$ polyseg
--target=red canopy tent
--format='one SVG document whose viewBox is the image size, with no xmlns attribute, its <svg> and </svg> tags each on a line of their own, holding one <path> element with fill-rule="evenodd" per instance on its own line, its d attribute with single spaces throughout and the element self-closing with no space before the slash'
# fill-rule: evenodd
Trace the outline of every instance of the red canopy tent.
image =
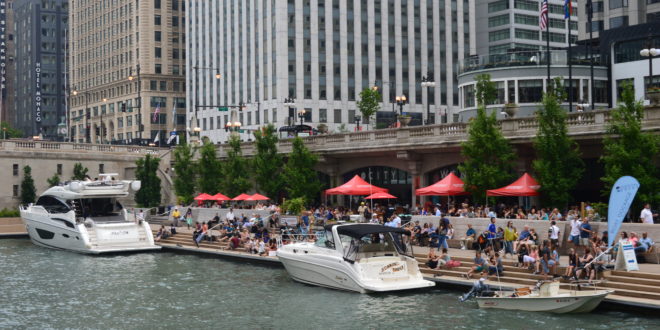
<svg viewBox="0 0 660 330">
<path fill-rule="evenodd" d="M 527 173 L 524 173 L 519 179 L 507 186 L 499 189 L 487 190 L 487 196 L 539 196 L 538 190 L 540 186 L 537 181 L 533 178 Z"/>
<path fill-rule="evenodd" d="M 325 191 L 327 195 L 370 195 L 377 192 L 388 192 L 387 189 L 378 187 L 370 184 L 357 175 L 355 175 L 351 180 L 340 186 L 334 188 L 328 189 Z"/>
<path fill-rule="evenodd" d="M 194 196 L 194 200 L 199 201 L 213 200 L 215 198 L 209 194 L 203 193 L 199 195 L 195 197 Z"/>
<path fill-rule="evenodd" d="M 269 198 L 260 194 L 256 193 L 255 194 L 245 199 L 245 201 L 256 201 L 269 200 Z"/>
<path fill-rule="evenodd" d="M 245 200 L 251 196 L 246 194 L 242 193 L 244 194 L 241 194 L 237 196 L 230 200 L 235 201 L 241 201 Z"/>
<path fill-rule="evenodd" d="M 231 200 L 230 198 L 220 193 L 218 193 L 213 196 L 213 200 L 218 201 L 227 201 Z"/>
<path fill-rule="evenodd" d="M 367 199 L 396 199 L 397 197 L 385 192 L 379 192 L 375 193 L 364 198 Z"/>
<path fill-rule="evenodd" d="M 440 196 L 450 196 L 465 195 L 470 194 L 464 190 L 464 182 L 452 172 L 446 176 L 446 177 L 432 185 L 418 189 L 416 191 L 416 195 L 421 196 L 427 196 L 431 195 Z"/>
</svg>

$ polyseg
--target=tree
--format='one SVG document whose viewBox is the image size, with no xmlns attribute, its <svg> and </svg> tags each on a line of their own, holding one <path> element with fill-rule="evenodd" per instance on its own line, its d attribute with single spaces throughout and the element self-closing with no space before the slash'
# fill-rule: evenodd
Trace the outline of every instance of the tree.
<svg viewBox="0 0 660 330">
<path fill-rule="evenodd" d="M 660 171 L 655 162 L 658 158 L 658 152 L 660 148 L 660 136 L 642 132 L 642 122 L 644 111 L 641 101 L 635 100 L 632 84 L 624 84 L 622 93 L 621 102 L 616 109 L 611 111 L 611 118 L 604 141 L 604 150 L 601 160 L 604 165 L 605 175 L 600 179 L 606 184 L 602 192 L 604 196 L 608 196 L 614 183 L 622 176 L 629 175 L 639 180 L 640 186 L 633 205 L 634 209 L 640 209 L 643 203 L 657 204 L 660 200 Z"/>
<path fill-rule="evenodd" d="M 73 175 L 71 179 L 72 180 L 76 180 L 80 181 L 84 180 L 87 176 L 88 168 L 84 167 L 81 163 L 76 163 L 74 164 Z"/>
<path fill-rule="evenodd" d="M 197 185 L 200 191 L 201 192 L 213 195 L 219 192 L 220 185 L 222 178 L 221 164 L 217 157 L 216 151 L 216 147 L 213 143 L 205 142 L 200 149 L 200 157 L 197 163 L 196 170 L 198 183 Z"/>
<path fill-rule="evenodd" d="M 533 167 L 539 180 L 541 196 L 547 206 L 565 207 L 571 198 L 570 191 L 576 186 L 584 171 L 584 164 L 580 157 L 579 149 L 577 143 L 567 135 L 566 111 L 561 108 L 560 101 L 565 99 L 565 93 L 559 78 L 555 78 L 555 87 L 543 96 L 542 107 L 536 114 L 539 125 L 539 130 L 534 141 L 534 146 L 537 158 L 533 162 Z"/>
<path fill-rule="evenodd" d="M 301 138 L 295 137 L 292 143 L 292 152 L 288 155 L 288 159 L 283 171 L 283 177 L 288 195 L 290 199 L 302 197 L 308 202 L 316 200 L 319 195 L 322 185 L 314 168 L 318 161 L 318 156 L 310 152 L 305 146 Z"/>
<path fill-rule="evenodd" d="M 495 89 L 491 88 L 493 84 L 488 75 L 480 75 L 477 87 L 477 94 L 480 101 L 477 110 L 477 116 L 471 119 L 468 125 L 468 140 L 462 144 L 462 154 L 466 160 L 458 168 L 466 177 L 465 182 L 466 190 L 471 191 L 476 202 L 486 202 L 486 190 L 499 187 L 511 180 L 512 165 L 515 155 L 509 143 L 503 136 L 497 124 L 495 113 L 490 115 L 486 114 L 485 104 L 494 98 Z"/>
<path fill-rule="evenodd" d="M 49 187 L 57 186 L 61 183 L 59 175 L 56 172 L 53 176 L 47 179 L 47 184 L 48 182 Z"/>
<path fill-rule="evenodd" d="M 11 127 L 8 122 L 1 122 L 0 125 L 0 129 L 2 129 L 2 131 L 0 131 L 0 139 L 7 138 L 5 139 L 16 138 L 21 138 L 23 135 L 22 131 L 19 130 Z"/>
<path fill-rule="evenodd" d="M 223 183 L 222 186 L 224 191 L 230 196 L 235 196 L 248 191 L 252 185 L 249 178 L 250 165 L 247 159 L 242 155 L 241 146 L 241 142 L 238 136 L 232 135 L 228 142 L 229 142 L 229 148 L 227 151 L 227 157 L 222 166 Z"/>
<path fill-rule="evenodd" d="M 282 156 L 277 151 L 277 142 L 278 140 L 275 128 L 271 123 L 262 129 L 254 132 L 256 150 L 256 154 L 252 160 L 255 181 L 259 189 L 272 199 L 276 201 L 283 186 L 283 182 L 281 172 L 283 164 Z"/>
<path fill-rule="evenodd" d="M 140 207 L 155 207 L 161 205 L 161 180 L 157 175 L 160 159 L 147 154 L 144 158 L 140 158 L 136 162 L 137 167 L 136 172 L 136 179 L 141 181 L 141 189 L 135 193 L 135 200 Z"/>
<path fill-rule="evenodd" d="M 193 159 L 195 153 L 195 149 L 185 143 L 177 146 L 174 150 L 174 170 L 175 174 L 174 181 L 174 186 L 175 192 L 178 198 L 184 205 L 188 205 L 193 201 L 195 190 L 195 165 Z"/>
<path fill-rule="evenodd" d="M 21 183 L 21 194 L 20 196 L 22 204 L 34 203 L 36 198 L 36 189 L 34 185 L 34 181 L 31 175 L 31 167 L 26 165 L 23 169 L 24 174 L 23 179 Z"/>
<path fill-rule="evenodd" d="M 382 97 L 377 89 L 368 88 L 364 88 L 359 95 L 359 99 L 357 102 L 357 106 L 362 115 L 365 122 L 368 120 L 370 121 L 380 108 L 380 102 Z"/>
<path fill-rule="evenodd" d="M 490 80 L 490 74 L 480 74 L 475 77 L 477 82 L 476 85 L 476 92 L 477 104 L 485 106 L 488 105 L 493 104 L 497 96 L 497 88 L 495 83 Z"/>
</svg>

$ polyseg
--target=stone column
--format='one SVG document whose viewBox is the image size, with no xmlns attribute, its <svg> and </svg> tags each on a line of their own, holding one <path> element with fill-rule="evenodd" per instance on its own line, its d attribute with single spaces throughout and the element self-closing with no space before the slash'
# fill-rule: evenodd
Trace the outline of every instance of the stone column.
<svg viewBox="0 0 660 330">
<path fill-rule="evenodd" d="M 412 194 L 411 199 L 411 208 L 415 206 L 417 201 L 417 199 L 415 193 L 415 187 L 414 183 L 419 176 L 421 172 L 421 162 L 416 160 L 412 160 L 407 162 L 408 170 L 412 177 L 411 190 Z"/>
</svg>

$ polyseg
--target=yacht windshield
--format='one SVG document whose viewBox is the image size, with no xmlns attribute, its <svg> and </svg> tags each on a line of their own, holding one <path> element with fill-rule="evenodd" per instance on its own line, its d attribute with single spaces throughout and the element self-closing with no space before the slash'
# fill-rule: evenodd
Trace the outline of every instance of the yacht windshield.
<svg viewBox="0 0 660 330">
<path fill-rule="evenodd" d="M 344 235 L 340 235 L 341 241 L 344 248 L 344 259 L 347 261 L 354 262 L 362 252 L 381 256 L 395 255 L 399 254 L 404 255 L 411 256 L 412 250 L 407 243 L 405 243 L 401 234 L 397 233 L 376 233 L 367 235 L 357 238 Z"/>
</svg>

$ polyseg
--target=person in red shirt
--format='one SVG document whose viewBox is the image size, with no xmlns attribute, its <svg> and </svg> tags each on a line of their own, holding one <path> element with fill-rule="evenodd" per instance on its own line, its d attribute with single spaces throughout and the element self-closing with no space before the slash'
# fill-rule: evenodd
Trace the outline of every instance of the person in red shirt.
<svg viewBox="0 0 660 330">
<path fill-rule="evenodd" d="M 234 234 L 230 240 L 229 244 L 229 248 L 232 250 L 234 250 L 238 248 L 240 244 L 240 240 L 238 236 L 238 235 Z"/>
</svg>

